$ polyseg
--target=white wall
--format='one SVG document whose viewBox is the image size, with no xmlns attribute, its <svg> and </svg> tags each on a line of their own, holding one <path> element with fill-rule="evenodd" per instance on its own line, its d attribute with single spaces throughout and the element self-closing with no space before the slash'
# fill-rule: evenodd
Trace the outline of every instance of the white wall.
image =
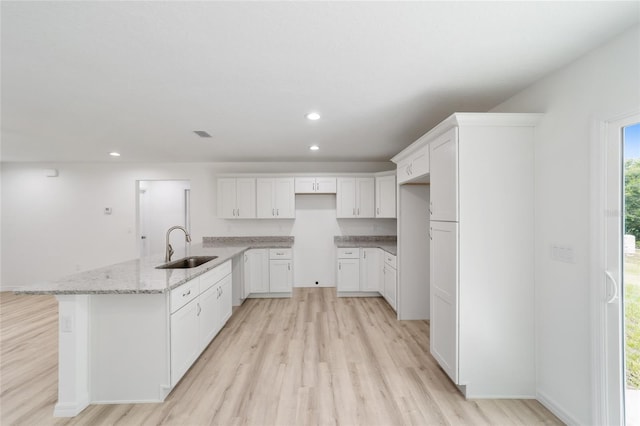
<svg viewBox="0 0 640 426">
<path fill-rule="evenodd" d="M 591 424 L 591 400 L 589 272 L 590 198 L 590 152 L 591 128 L 593 120 L 606 120 L 640 108 L 640 29 L 636 27 L 571 64 L 547 77 L 494 108 L 492 112 L 544 112 L 545 116 L 536 131 L 535 152 L 535 207 L 536 352 L 537 386 L 539 398 L 566 421 L 572 423 Z M 550 246 L 555 243 L 572 246 L 576 262 L 568 263 L 550 260 Z"/>
<path fill-rule="evenodd" d="M 205 236 L 256 235 L 292 235 L 294 221 L 264 220 L 221 220 L 216 218 L 216 192 L 215 177 L 217 173 L 264 172 L 321 173 L 375 172 L 394 168 L 391 163 L 215 163 L 179 164 L 139 164 L 114 162 L 110 163 L 2 163 L 1 260 L 2 272 L 0 287 L 5 290 L 43 280 L 53 279 L 72 273 L 120 262 L 138 257 L 136 197 L 138 180 L 189 180 L 191 187 L 191 228 L 193 239 L 198 242 Z M 373 233 L 371 221 L 356 221 L 341 230 L 350 232 Z M 57 178 L 46 178 L 44 171 L 52 168 L 60 170 Z M 103 215 L 103 207 L 112 207 L 112 215 Z"/>
</svg>

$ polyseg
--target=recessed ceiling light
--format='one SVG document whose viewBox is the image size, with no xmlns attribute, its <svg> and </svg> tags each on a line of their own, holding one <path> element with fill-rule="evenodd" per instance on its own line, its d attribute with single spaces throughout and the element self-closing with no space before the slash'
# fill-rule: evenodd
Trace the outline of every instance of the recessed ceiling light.
<svg viewBox="0 0 640 426">
<path fill-rule="evenodd" d="M 320 119 L 320 114 L 316 112 L 311 112 L 305 115 L 306 118 L 313 121 Z"/>
<path fill-rule="evenodd" d="M 195 130 L 194 133 L 203 138 L 211 138 L 212 136 L 207 132 L 203 130 Z"/>
<path fill-rule="evenodd" d="M 313 145 L 309 147 L 310 150 L 315 151 L 319 150 L 319 146 L 317 145 Z"/>
<path fill-rule="evenodd" d="M 115 152 L 110 152 L 109 155 L 113 157 L 120 157 L 121 154 L 117 152 L 113 151 Z"/>
</svg>

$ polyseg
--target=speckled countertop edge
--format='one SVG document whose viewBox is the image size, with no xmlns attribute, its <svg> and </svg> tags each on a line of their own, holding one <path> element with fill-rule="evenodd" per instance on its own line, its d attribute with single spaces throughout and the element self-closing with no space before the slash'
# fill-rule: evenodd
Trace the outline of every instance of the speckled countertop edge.
<svg viewBox="0 0 640 426">
<path fill-rule="evenodd" d="M 363 248 L 379 248 L 395 256 L 397 255 L 397 236 L 334 236 L 334 242 L 336 247 L 341 248 L 356 247 Z"/>
<path fill-rule="evenodd" d="M 224 242 L 213 237 L 208 237 L 203 244 L 191 244 L 184 252 L 176 251 L 173 257 L 174 260 L 189 256 L 218 256 L 218 258 L 197 267 L 189 269 L 156 269 L 157 266 L 164 264 L 164 255 L 158 254 L 149 256 L 70 275 L 59 279 L 39 282 L 14 290 L 15 294 L 40 294 L 63 295 L 96 294 L 155 294 L 167 292 L 199 276 L 247 250 L 254 248 L 291 248 L 294 242 L 293 237 L 275 237 L 271 239 L 264 237 L 256 239 L 252 237 L 235 237 Z"/>
</svg>

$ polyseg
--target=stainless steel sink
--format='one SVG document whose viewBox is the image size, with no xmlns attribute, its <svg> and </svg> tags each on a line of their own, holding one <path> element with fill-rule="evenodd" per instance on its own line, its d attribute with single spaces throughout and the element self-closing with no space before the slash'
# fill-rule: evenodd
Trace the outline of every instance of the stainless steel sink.
<svg viewBox="0 0 640 426">
<path fill-rule="evenodd" d="M 193 268 L 215 259 L 219 256 L 190 256 L 173 261 L 156 267 L 156 269 L 184 269 Z"/>
</svg>

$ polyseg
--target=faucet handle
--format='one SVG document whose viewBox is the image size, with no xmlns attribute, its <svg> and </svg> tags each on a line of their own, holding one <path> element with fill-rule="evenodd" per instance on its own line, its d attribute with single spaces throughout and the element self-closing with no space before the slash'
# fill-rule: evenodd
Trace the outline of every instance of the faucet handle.
<svg viewBox="0 0 640 426">
<path fill-rule="evenodd" d="M 171 259 L 171 257 L 174 253 L 174 251 L 171 245 L 172 244 L 168 244 L 168 259 L 166 260 L 170 261 Z"/>
</svg>

